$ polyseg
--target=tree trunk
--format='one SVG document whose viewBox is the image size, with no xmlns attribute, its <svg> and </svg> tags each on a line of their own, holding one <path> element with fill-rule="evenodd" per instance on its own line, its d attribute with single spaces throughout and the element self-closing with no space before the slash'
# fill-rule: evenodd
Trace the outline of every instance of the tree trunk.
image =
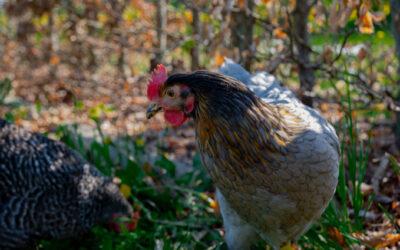
<svg viewBox="0 0 400 250">
<path fill-rule="evenodd" d="M 96 55 L 94 52 L 94 49 L 92 45 L 88 45 L 87 47 L 88 53 L 88 69 L 93 75 L 98 68 L 98 65 Z M 90 5 L 89 3 L 87 10 L 86 8 L 87 14 L 85 12 L 85 17 L 86 15 L 89 20 L 96 20 L 98 12 L 94 2 L 93 1 Z M 87 30 L 89 38 L 90 37 L 95 37 L 96 35 L 97 30 L 94 26 L 90 25 L 87 25 Z"/>
<path fill-rule="evenodd" d="M 192 22 L 193 36 L 195 43 L 192 49 L 191 50 L 191 70 L 193 71 L 199 69 L 200 63 L 199 64 L 199 59 L 200 47 L 199 49 L 200 43 L 200 25 L 199 10 L 195 5 L 192 9 Z"/>
<path fill-rule="evenodd" d="M 400 77 L 400 1 L 398 0 L 390 0 L 391 13 L 392 21 L 392 32 L 395 39 L 395 43 L 396 53 L 398 59 L 399 65 L 397 70 Z M 395 125 L 396 143 L 397 147 L 400 148 L 400 114 L 396 112 L 396 127 Z M 399 100 L 400 102 L 400 91 L 398 94 L 397 100 Z M 398 80 L 398 84 L 400 84 L 400 80 Z"/>
<path fill-rule="evenodd" d="M 400 75 L 400 1 L 396 0 L 390 0 L 391 11 L 392 21 L 392 29 L 393 35 L 395 39 L 395 43 L 396 53 L 399 63 L 398 72 Z"/>
<path fill-rule="evenodd" d="M 124 69 L 125 63 L 125 49 L 127 42 L 127 33 L 121 32 L 118 29 L 115 35 L 119 35 L 119 46 L 118 61 L 117 66 L 119 74 L 121 78 L 120 79 L 123 85 L 127 80 L 127 77 L 126 77 Z M 129 0 L 123 0 L 120 4 L 118 9 L 116 10 L 121 14 L 117 15 L 117 19 L 116 22 L 118 26 L 121 26 L 121 22 L 123 21 L 122 17 L 122 13 L 128 4 Z"/>
<path fill-rule="evenodd" d="M 254 0 L 245 0 L 244 8 L 242 8 L 238 11 L 233 11 L 232 16 L 233 26 L 231 27 L 232 33 L 232 42 L 233 46 L 239 49 L 239 62 L 247 71 L 251 70 L 254 48 L 253 41 L 253 28 L 255 20 L 251 14 L 254 6 Z"/>
<path fill-rule="evenodd" d="M 309 0 L 296 0 L 296 5 L 295 9 L 292 13 L 293 19 L 293 29 L 295 37 L 294 42 L 296 53 L 295 55 L 299 62 L 298 65 L 301 92 L 311 92 L 315 84 L 314 70 L 309 67 L 310 63 L 309 46 L 309 36 L 307 27 L 308 25 L 308 20 L 309 12 L 312 6 Z M 312 106 L 312 98 L 308 95 L 302 95 L 301 99 L 303 103 L 309 106 Z"/>
<path fill-rule="evenodd" d="M 53 32 L 54 26 L 53 9 L 49 9 L 51 10 L 48 12 L 49 17 L 49 21 L 47 25 L 47 32 L 48 46 L 46 52 L 44 53 L 46 62 L 49 62 L 50 70 L 50 77 L 53 78 L 55 77 L 56 73 L 56 69 L 57 65 L 56 64 L 52 65 L 51 62 L 52 57 L 55 56 L 54 49 L 53 39 L 54 35 L 54 30 Z"/>
<path fill-rule="evenodd" d="M 124 69 L 125 61 L 125 52 L 126 40 L 126 36 L 125 34 L 121 34 L 121 36 L 119 39 L 119 49 L 118 61 L 117 65 L 118 71 L 122 81 L 122 83 L 125 83 L 127 79 L 125 73 Z"/>
<path fill-rule="evenodd" d="M 156 6 L 157 12 L 156 17 L 157 27 L 156 27 L 158 43 L 157 48 L 157 50 L 151 64 L 152 68 L 154 65 L 160 64 L 163 62 L 164 54 L 165 56 L 167 38 L 166 35 L 167 13 L 167 4 L 166 0 L 156 0 Z M 150 69 L 153 70 L 153 68 Z"/>
</svg>

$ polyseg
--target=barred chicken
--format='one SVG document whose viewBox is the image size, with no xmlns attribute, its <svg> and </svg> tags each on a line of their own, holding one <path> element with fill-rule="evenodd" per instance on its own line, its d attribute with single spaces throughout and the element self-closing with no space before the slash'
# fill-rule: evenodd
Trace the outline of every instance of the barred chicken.
<svg viewBox="0 0 400 250">
<path fill-rule="evenodd" d="M 4 120 L 0 119 L 0 249 L 22 248 L 35 246 L 40 239 L 63 239 L 77 236 L 87 232 L 97 223 L 106 222 L 115 217 L 124 217 L 131 218 L 133 214 L 131 206 L 119 191 L 118 187 L 107 177 L 102 174 L 78 154 L 60 142 L 52 140 L 39 134 L 33 133 Z M 133 222 L 127 222 L 126 226 L 131 228 Z"/>
<path fill-rule="evenodd" d="M 152 102 L 146 113 L 148 118 L 163 110 L 165 119 L 174 126 L 179 126 L 189 118 L 193 117 L 196 134 L 196 139 L 203 163 L 217 186 L 217 196 L 220 206 L 226 232 L 225 237 L 229 249 L 249 249 L 252 243 L 264 238 L 274 249 L 279 249 L 282 245 L 296 240 L 309 229 L 324 211 L 333 195 L 337 184 L 340 147 L 338 139 L 332 126 L 314 110 L 302 104 L 288 89 L 281 87 L 274 77 L 264 72 L 259 72 L 251 75 L 239 65 L 226 58 L 219 73 L 204 71 L 172 75 L 168 77 L 163 66 L 159 66 L 158 71 L 154 71 L 148 86 L 148 97 Z"/>
</svg>

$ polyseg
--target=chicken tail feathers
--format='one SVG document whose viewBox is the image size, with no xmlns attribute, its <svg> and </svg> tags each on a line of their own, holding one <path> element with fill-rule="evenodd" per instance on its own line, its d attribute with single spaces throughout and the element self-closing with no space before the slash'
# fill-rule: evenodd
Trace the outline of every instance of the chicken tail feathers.
<svg viewBox="0 0 400 250">
<path fill-rule="evenodd" d="M 224 60 L 224 62 L 221 67 L 219 72 L 223 74 L 227 75 L 236 79 L 242 82 L 247 85 L 248 85 L 248 82 L 251 77 L 250 73 L 246 71 L 243 67 L 232 60 L 232 59 L 225 57 Z"/>
</svg>

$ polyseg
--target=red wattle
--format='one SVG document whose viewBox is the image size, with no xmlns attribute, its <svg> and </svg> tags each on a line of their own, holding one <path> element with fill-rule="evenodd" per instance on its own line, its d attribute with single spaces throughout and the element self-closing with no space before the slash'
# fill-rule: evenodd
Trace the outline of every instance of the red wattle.
<svg viewBox="0 0 400 250">
<path fill-rule="evenodd" d="M 183 124 L 187 119 L 185 116 L 183 111 L 175 110 L 166 110 L 164 114 L 165 119 L 172 125 L 175 126 L 179 126 Z"/>
<path fill-rule="evenodd" d="M 185 105 L 185 111 L 186 113 L 190 113 L 194 110 L 194 106 L 195 98 L 192 96 L 191 96 L 187 98 Z"/>
</svg>

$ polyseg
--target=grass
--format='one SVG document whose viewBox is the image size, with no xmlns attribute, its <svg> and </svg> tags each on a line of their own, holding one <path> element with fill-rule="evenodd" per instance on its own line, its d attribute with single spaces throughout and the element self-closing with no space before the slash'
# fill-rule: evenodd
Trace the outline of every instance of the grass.
<svg viewBox="0 0 400 250">
<path fill-rule="evenodd" d="M 60 126 L 57 134 L 61 140 L 81 154 L 106 175 L 117 177 L 121 180 L 121 187 L 136 211 L 140 211 L 140 219 L 136 229 L 131 232 L 118 233 L 110 231 L 104 226 L 95 227 L 90 234 L 75 240 L 55 241 L 51 242 L 43 241 L 40 247 L 46 249 L 152 249 L 156 248 L 169 249 L 203 249 L 209 247 L 213 249 L 227 249 L 220 232 L 223 220 L 215 214 L 212 193 L 214 188 L 211 180 L 203 168 L 198 153 L 193 160 L 194 170 L 181 176 L 176 176 L 176 166 L 168 158 L 160 147 L 155 159 L 147 152 L 142 137 L 132 138 L 123 135 L 117 140 L 104 135 L 101 130 L 101 112 L 107 112 L 108 107 L 100 105 L 88 111 L 97 125 L 98 140 L 88 143 L 79 132 L 77 124 L 70 126 Z M 367 164 L 370 152 L 370 141 L 360 140 L 355 113 L 367 117 L 382 115 L 383 111 L 388 118 L 390 111 L 369 109 L 362 112 L 353 112 L 352 93 L 347 82 L 346 90 L 340 93 L 347 93 L 346 97 L 342 100 L 342 109 L 346 113 L 342 127 L 340 171 L 336 194 L 319 221 L 300 239 L 299 245 L 305 249 L 342 249 L 347 246 L 364 244 L 353 237 L 355 232 L 363 232 L 365 225 L 365 215 L 372 203 L 373 195 L 365 196 L 361 191 L 361 185 L 364 181 Z M 382 30 L 377 26 L 376 35 L 353 33 L 348 40 L 349 44 L 366 44 L 368 55 L 364 60 L 358 59 L 357 55 L 349 55 L 349 66 L 352 62 L 360 64 L 352 67 L 361 72 L 367 72 L 369 60 L 374 60 L 372 71 L 377 73 L 378 81 L 382 82 L 393 93 L 397 92 L 396 86 L 388 86 L 392 81 L 384 74 L 387 64 L 393 63 L 384 58 L 382 52 L 393 47 L 394 41 L 387 27 Z M 336 36 L 327 34 L 311 33 L 309 42 L 314 50 L 322 50 L 325 45 L 339 46 L 343 39 L 343 35 Z M 137 59 L 127 59 L 135 75 L 147 72 L 149 59 L 146 53 L 139 54 Z M 192 45 L 192 40 L 182 46 L 176 53 L 170 53 L 169 57 L 177 59 L 183 58 L 186 65 L 189 61 L 189 50 Z M 0 108 L 11 89 L 11 81 L 6 79 L 0 83 Z M 291 74 L 294 69 L 290 66 L 282 79 L 298 84 L 298 73 Z M 99 62 L 100 71 L 110 71 L 110 64 Z M 207 66 L 212 59 L 207 53 L 202 60 L 203 66 Z M 265 30 L 256 25 L 254 34 L 261 37 Z M 9 121 L 14 121 L 15 112 L 9 112 L 4 114 Z M 394 169 L 400 175 L 399 167 L 393 158 L 389 158 Z M 380 206 L 382 211 L 394 225 L 393 219 L 384 207 Z M 258 243 L 256 249 L 265 249 L 265 243 Z M 40 103 L 35 103 L 38 114 L 42 108 Z M 328 79 L 325 84 L 327 88 L 331 87 Z M 354 28 L 354 22 L 345 28 Z M 27 111 L 23 109 L 19 113 L 26 115 Z M 112 58 L 112 63 L 116 63 L 115 54 Z M 0 9 L 0 17 L 6 17 Z M 83 104 L 76 103 L 77 110 Z M 316 74 L 321 74 L 321 79 L 327 78 L 317 71 Z M 337 64 L 347 63 L 339 60 Z M 14 108 L 7 103 L 7 108 Z M 259 13 L 267 13 L 263 9 Z"/>
<path fill-rule="evenodd" d="M 5 99 L 11 90 L 12 86 L 11 84 L 11 80 L 9 78 L 5 78 L 1 83 L 0 81 L 0 105 L 4 105 L 4 103 Z"/>
<path fill-rule="evenodd" d="M 158 247 L 165 249 L 202 249 L 210 247 L 214 249 L 227 249 L 223 239 L 219 232 L 222 226 L 222 219 L 216 216 L 212 207 L 214 200 L 208 193 L 213 189 L 212 182 L 203 168 L 198 153 L 193 160 L 194 170 L 181 176 L 176 176 L 176 166 L 167 158 L 160 148 L 153 166 L 151 163 L 143 141 L 140 136 L 133 140 L 128 137 L 122 137 L 118 142 L 104 135 L 101 130 L 99 117 L 95 117 L 99 139 L 85 146 L 84 139 L 79 133 L 76 125 L 70 126 L 60 126 L 58 134 L 65 143 L 82 154 L 87 160 L 93 163 L 106 175 L 112 175 L 121 179 L 123 185 L 129 187 L 129 198 L 136 211 L 140 211 L 140 218 L 137 228 L 131 232 L 118 233 L 112 232 L 101 226 L 94 228 L 89 236 L 77 241 L 49 242 L 42 242 L 42 247 L 46 249 L 55 249 L 77 247 L 84 249 L 152 249 Z M 353 232 L 362 232 L 366 212 L 371 204 L 373 196 L 364 197 L 360 186 L 364 178 L 369 152 L 369 142 L 366 146 L 358 139 L 357 123 L 353 116 L 349 87 L 347 84 L 347 95 L 342 106 L 347 114 L 343 122 L 345 130 L 342 140 L 342 156 L 340 166 L 339 181 L 335 197 L 329 205 L 319 222 L 314 225 L 299 241 L 299 245 L 305 249 L 341 249 L 345 246 L 364 244 L 351 236 Z M 256 249 L 265 249 L 266 242 L 256 244 Z M 351 206 L 352 212 L 348 211 Z"/>
<path fill-rule="evenodd" d="M 91 117 L 97 124 L 98 139 L 88 143 L 80 133 L 76 124 L 71 126 L 59 126 L 57 134 L 62 141 L 81 154 L 101 171 L 108 176 L 118 177 L 121 181 L 121 188 L 133 206 L 135 211 L 139 211 L 140 217 L 137 226 L 133 231 L 120 233 L 110 231 L 104 226 L 97 226 L 87 235 L 74 240 L 52 241 L 41 241 L 39 249 L 199 249 L 228 249 L 221 234 L 222 219 L 216 215 L 214 198 L 210 194 L 213 190 L 212 182 L 202 165 L 198 152 L 193 160 L 194 170 L 180 176 L 176 176 L 176 167 L 159 147 L 156 159 L 151 160 L 150 154 L 146 150 L 144 143 L 140 135 L 133 139 L 127 136 L 122 136 L 116 139 L 105 136 L 101 130 L 99 112 L 92 112 L 97 114 Z M 347 95 L 342 103 L 342 107 L 346 114 L 343 123 L 344 130 L 342 139 L 339 181 L 336 194 L 319 221 L 299 240 L 299 245 L 304 249 L 341 249 L 355 245 L 364 245 L 352 236 L 353 232 L 363 232 L 365 220 L 365 213 L 370 207 L 373 196 L 365 197 L 361 190 L 361 183 L 363 183 L 369 154 L 369 141 L 366 145 L 359 138 L 356 119 L 353 114 L 349 85 L 347 83 Z M 10 83 L 8 79 L 0 83 L 0 102 L 8 94 Z M 265 249 L 266 242 L 256 244 L 256 249 Z M 385 215 L 391 220 L 390 214 L 380 206 Z M 397 165 L 392 158 L 391 164 L 398 171 Z M 108 110 L 102 106 L 103 111 Z"/>
<path fill-rule="evenodd" d="M 349 247 L 354 244 L 361 245 L 366 245 L 353 237 L 351 233 L 362 232 L 366 213 L 371 205 L 373 196 L 365 197 L 361 190 L 361 185 L 364 181 L 365 173 L 369 155 L 370 141 L 365 146 L 363 140 L 359 140 L 359 134 L 357 128 L 357 121 L 353 115 L 357 112 L 353 112 L 351 99 L 350 88 L 347 81 L 346 90 L 347 96 L 342 102 L 342 108 L 345 112 L 343 123 L 344 128 L 341 146 L 341 158 L 339 166 L 339 178 L 335 196 L 328 206 L 319 222 L 310 229 L 300 240 L 300 245 L 307 249 L 343 249 L 345 246 Z M 350 206 L 353 209 L 351 214 L 349 210 Z"/>
<path fill-rule="evenodd" d="M 203 249 L 209 246 L 213 246 L 217 249 L 224 249 L 223 239 L 219 231 L 222 225 L 221 218 L 215 216 L 215 212 L 213 208 L 214 200 L 208 193 L 212 188 L 212 183 L 202 167 L 198 154 L 193 160 L 194 171 L 176 177 L 176 167 L 160 149 L 153 166 L 150 162 L 148 154 L 145 149 L 143 141 L 140 136 L 133 140 L 128 137 L 122 137 L 117 141 L 103 135 L 100 126 L 96 127 L 101 139 L 84 146 L 84 138 L 79 133 L 76 125 L 68 127 L 60 126 L 57 134 L 67 145 L 81 153 L 87 160 L 95 164 L 98 169 L 107 175 L 113 175 L 121 180 L 129 199 L 135 210 L 140 212 L 140 219 L 135 230 L 130 232 L 118 233 L 110 231 L 105 227 L 99 226 L 93 229 L 89 235 L 81 239 L 69 241 L 42 242 L 40 247 L 46 249 L 69 249 L 73 248 L 88 249 L 153 249 L 160 246 L 164 249 Z"/>
</svg>

